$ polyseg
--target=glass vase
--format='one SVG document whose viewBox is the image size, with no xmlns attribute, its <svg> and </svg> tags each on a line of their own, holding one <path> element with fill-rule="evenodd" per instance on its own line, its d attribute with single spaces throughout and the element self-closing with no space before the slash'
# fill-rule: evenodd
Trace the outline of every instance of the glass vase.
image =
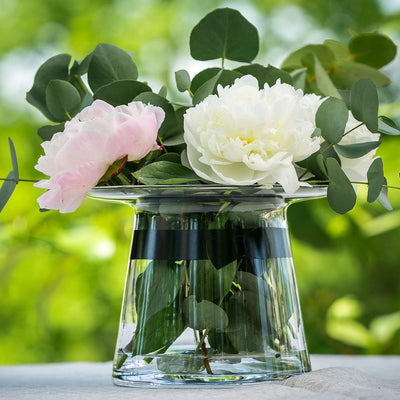
<svg viewBox="0 0 400 400">
<path fill-rule="evenodd" d="M 286 221 L 286 211 L 289 204 L 295 200 L 320 197 L 326 195 L 326 187 L 303 188 L 293 196 L 286 195 L 280 188 L 266 189 L 258 186 L 240 187 L 201 185 L 160 186 L 126 186 L 93 188 L 91 196 L 99 199 L 122 201 L 132 206 L 134 213 L 133 233 L 113 369 L 113 382 L 120 386 L 215 385 L 280 380 L 290 376 L 310 371 L 311 367 L 305 339 L 290 243 Z"/>
</svg>

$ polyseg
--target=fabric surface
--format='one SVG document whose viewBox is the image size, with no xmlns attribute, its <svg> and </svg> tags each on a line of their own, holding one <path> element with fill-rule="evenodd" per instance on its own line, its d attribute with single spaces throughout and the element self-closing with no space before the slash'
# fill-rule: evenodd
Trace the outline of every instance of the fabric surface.
<svg viewBox="0 0 400 400">
<path fill-rule="evenodd" d="M 279 383 L 260 383 L 234 386 L 229 388 L 213 389 L 208 388 L 196 389 L 175 388 L 167 389 L 124 388 L 112 385 L 111 377 L 111 363 L 72 363 L 5 366 L 0 366 L 0 399 L 38 399 L 42 400 L 87 399 L 116 399 L 120 400 L 126 396 L 136 399 L 184 400 L 206 399 L 230 400 L 248 398 L 252 400 L 265 399 L 284 400 L 396 400 L 400 399 L 400 356 L 385 357 L 381 356 L 312 356 L 313 372 L 293 377 Z"/>
</svg>

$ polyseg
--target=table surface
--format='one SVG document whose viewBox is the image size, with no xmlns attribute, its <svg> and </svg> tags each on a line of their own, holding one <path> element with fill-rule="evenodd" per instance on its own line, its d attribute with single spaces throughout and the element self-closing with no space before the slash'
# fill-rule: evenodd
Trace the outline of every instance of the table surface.
<svg viewBox="0 0 400 400">
<path fill-rule="evenodd" d="M 311 359 L 313 367 L 313 372 L 293 377 L 278 383 L 257 383 L 220 388 L 202 388 L 198 389 L 172 388 L 165 389 L 127 388 L 113 386 L 111 379 L 111 363 L 94 363 L 84 362 L 72 363 L 0 366 L 0 399 L 36 399 L 40 400 L 87 399 L 122 399 L 125 395 L 132 399 L 153 399 L 157 396 L 161 400 L 187 400 L 188 395 L 193 400 L 205 398 L 223 400 L 247 397 L 252 400 L 263 399 L 284 400 L 347 400 L 351 399 L 368 400 L 400 400 L 400 356 L 355 356 L 313 355 Z"/>
</svg>

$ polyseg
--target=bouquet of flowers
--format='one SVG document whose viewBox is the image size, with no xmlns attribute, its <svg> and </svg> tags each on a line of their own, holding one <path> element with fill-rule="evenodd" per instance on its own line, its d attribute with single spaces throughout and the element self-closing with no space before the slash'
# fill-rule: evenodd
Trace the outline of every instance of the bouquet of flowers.
<svg viewBox="0 0 400 400">
<path fill-rule="evenodd" d="M 303 47 L 287 57 L 280 68 L 252 63 L 259 50 L 259 38 L 256 28 L 236 10 L 227 8 L 215 10 L 202 19 L 193 30 L 190 37 L 191 56 L 198 61 L 220 59 L 220 66 L 205 69 L 192 78 L 185 69 L 175 72 L 177 89 L 189 94 L 190 104 L 177 104 L 167 98 L 167 90 L 163 86 L 157 94 L 146 83 L 139 80 L 137 68 L 129 53 L 111 44 L 101 43 L 83 60 L 72 62 L 69 54 L 56 55 L 44 63 L 37 72 L 32 89 L 27 94 L 27 100 L 41 111 L 54 124 L 41 127 L 38 132 L 42 139 L 45 155 L 40 158 L 36 168 L 50 177 L 35 184 L 48 191 L 39 198 L 40 208 L 72 212 L 80 205 L 91 188 L 97 185 L 214 183 L 236 185 L 258 184 L 268 188 L 278 184 L 288 193 L 294 193 L 301 185 L 328 184 L 328 202 L 337 213 L 345 213 L 354 206 L 356 199 L 354 184 L 368 184 L 368 202 L 378 200 L 384 207 L 390 208 L 381 157 L 373 157 L 381 142 L 380 135 L 399 135 L 400 131 L 393 121 L 378 114 L 378 97 L 376 87 L 387 85 L 391 82 L 379 69 L 395 57 L 396 47 L 389 37 L 376 33 L 356 35 L 347 46 L 333 40 Z M 13 169 L 4 182 L 1 193 L 1 206 L 5 204 L 19 180 L 14 147 L 10 141 Z M 224 60 L 238 61 L 238 67 L 230 70 L 225 68 Z"/>
<path fill-rule="evenodd" d="M 190 53 L 195 60 L 220 60 L 217 66 L 203 70 L 192 78 L 185 69 L 175 72 L 177 90 L 187 93 L 188 103 L 177 103 L 167 97 L 167 89 L 163 87 L 157 91 L 138 79 L 138 70 L 129 53 L 111 44 L 101 43 L 83 60 L 71 62 L 71 55 L 61 53 L 49 59 L 37 71 L 32 89 L 27 94 L 27 100 L 41 111 L 52 123 L 38 129 L 44 152 L 35 167 L 50 178 L 35 184 L 46 191 L 38 200 L 41 209 L 56 209 L 63 213 L 72 212 L 78 208 L 92 188 L 101 186 L 146 185 L 149 190 L 156 185 L 222 185 L 268 189 L 278 186 L 288 194 L 294 194 L 301 186 L 326 185 L 329 204 L 334 211 L 343 214 L 352 209 L 356 201 L 356 184 L 368 185 L 367 202 L 378 201 L 389 210 L 388 184 L 385 178 L 382 159 L 374 156 L 383 135 L 400 135 L 400 131 L 393 120 L 378 114 L 378 88 L 391 82 L 379 69 L 395 58 L 396 47 L 390 38 L 378 33 L 356 35 L 347 46 L 333 40 L 303 47 L 288 56 L 279 68 L 253 62 L 259 51 L 259 37 L 256 28 L 236 10 L 225 8 L 216 10 L 207 15 L 194 27 L 190 37 Z M 206 369 L 212 375 L 207 352 L 221 350 L 233 354 L 244 352 L 261 353 L 266 340 L 261 332 L 263 315 L 253 305 L 268 292 L 268 301 L 288 302 L 288 295 L 275 289 L 272 280 L 257 272 L 257 268 L 274 269 L 268 255 L 258 258 L 257 264 L 227 244 L 225 257 L 220 263 L 206 245 L 206 257 L 151 260 L 138 255 L 136 283 L 131 285 L 130 299 L 134 298 L 136 327 L 128 344 L 120 347 L 116 368 L 121 368 L 128 357 L 144 354 L 163 354 L 188 326 L 198 332 L 197 349 L 188 356 L 192 364 L 186 370 Z M 211 239 L 225 228 L 244 247 L 252 234 L 259 232 L 258 219 L 248 231 L 234 218 L 240 218 L 233 212 L 222 209 L 201 222 L 203 230 L 212 229 Z M 0 209 L 4 206 L 19 180 L 18 168 L 14 146 L 9 140 L 13 168 L 0 190 Z M 150 211 L 145 210 L 138 220 L 147 230 L 155 222 L 169 223 L 168 218 L 156 220 Z M 295 315 L 294 307 L 282 321 L 281 335 L 294 337 L 291 315 Z M 268 346 L 277 349 L 274 357 L 280 357 L 280 346 L 274 326 L 270 331 Z M 200 350 L 205 357 L 198 367 L 194 357 Z M 237 62 L 236 69 L 226 69 L 225 60 Z M 160 360 L 159 369 L 169 370 Z M 289 259 L 291 254 L 283 254 L 281 258 Z"/>
</svg>

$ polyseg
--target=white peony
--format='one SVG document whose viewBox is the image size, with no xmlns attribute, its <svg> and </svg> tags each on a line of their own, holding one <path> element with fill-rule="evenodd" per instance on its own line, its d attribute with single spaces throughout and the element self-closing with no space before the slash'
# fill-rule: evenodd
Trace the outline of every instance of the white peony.
<svg viewBox="0 0 400 400">
<path fill-rule="evenodd" d="M 341 162 L 342 168 L 349 179 L 354 182 L 367 182 L 367 173 L 377 149 L 375 149 L 363 156 L 355 159 L 350 159 L 339 155 Z M 364 124 L 343 137 L 339 144 L 342 145 L 349 145 L 359 143 L 378 141 L 380 140 L 380 134 L 372 133 Z M 349 113 L 349 117 L 345 131 L 346 132 L 356 127 L 360 122 L 355 119 L 351 113 Z"/>
<path fill-rule="evenodd" d="M 190 165 L 199 176 L 206 180 L 222 184 L 245 185 L 257 183 L 269 186 L 279 183 L 287 193 L 294 193 L 300 185 L 293 163 L 303 160 L 320 149 L 321 138 L 311 136 L 315 128 L 315 114 L 321 102 L 321 98 L 313 94 L 304 95 L 302 91 L 279 81 L 271 87 L 266 84 L 263 90 L 259 90 L 258 81 L 252 76 L 248 75 L 240 78 L 230 87 L 218 87 L 218 94 L 209 96 L 199 104 L 186 112 L 184 119 L 184 135 L 187 146 L 187 154 Z"/>
</svg>

